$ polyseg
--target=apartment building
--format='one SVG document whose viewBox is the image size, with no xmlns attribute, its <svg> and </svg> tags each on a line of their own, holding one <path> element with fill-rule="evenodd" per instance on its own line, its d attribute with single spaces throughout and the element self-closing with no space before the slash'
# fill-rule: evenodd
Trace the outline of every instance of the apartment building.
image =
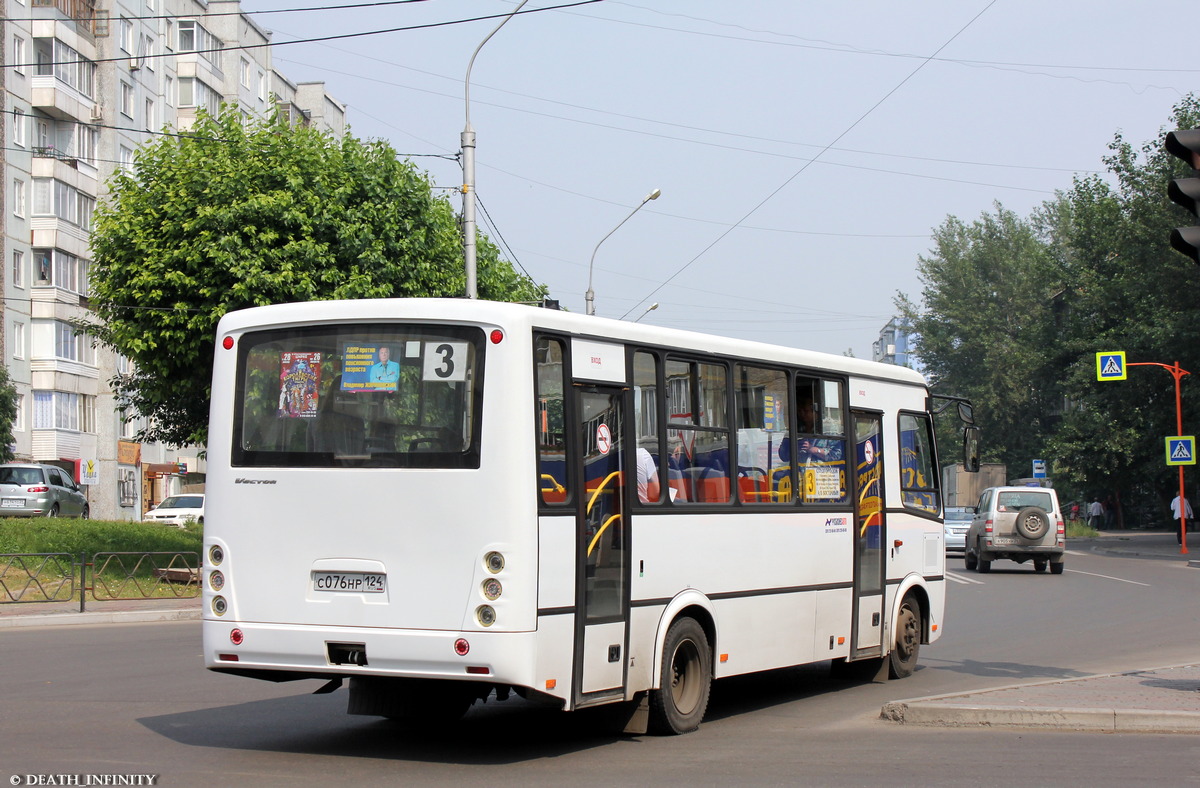
<svg viewBox="0 0 1200 788">
<path fill-rule="evenodd" d="M 91 216 L 115 168 L 131 166 L 136 149 L 166 128 L 187 130 L 201 107 L 215 112 L 222 103 L 236 107 L 248 119 L 264 116 L 278 102 L 295 122 L 315 122 L 339 135 L 344 134 L 345 108 L 325 92 L 324 83 L 293 84 L 272 68 L 270 34 L 233 0 L 4 0 L 6 13 L 0 24 L 0 89 L 4 187 L 0 203 L 3 273 L 3 359 L 18 393 L 18 413 L 13 435 L 17 458 L 61 465 L 85 485 L 94 518 L 137 519 L 153 504 L 176 492 L 203 488 L 205 466 L 197 451 L 135 441 L 142 424 L 136 415 L 119 412 L 109 380 L 129 370 L 127 362 L 74 327 L 90 314 L 88 281 Z"/>
</svg>

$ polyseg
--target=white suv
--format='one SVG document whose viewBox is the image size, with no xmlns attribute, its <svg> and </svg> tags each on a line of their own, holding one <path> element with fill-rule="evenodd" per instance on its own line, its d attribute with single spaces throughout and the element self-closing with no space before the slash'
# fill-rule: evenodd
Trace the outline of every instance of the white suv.
<svg viewBox="0 0 1200 788">
<path fill-rule="evenodd" d="M 1005 559 L 1021 563 L 1032 559 L 1035 571 L 1044 572 L 1048 565 L 1053 575 L 1064 572 L 1065 524 L 1054 489 L 1034 487 L 992 487 L 983 491 L 966 537 L 965 554 L 966 568 L 988 573 L 994 560 Z"/>
</svg>

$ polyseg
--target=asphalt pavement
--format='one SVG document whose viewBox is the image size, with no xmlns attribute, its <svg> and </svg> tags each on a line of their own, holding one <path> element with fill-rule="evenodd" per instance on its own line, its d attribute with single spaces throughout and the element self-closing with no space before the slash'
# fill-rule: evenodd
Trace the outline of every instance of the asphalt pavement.
<svg viewBox="0 0 1200 788">
<path fill-rule="evenodd" d="M 881 718 L 903 724 L 954 726 L 1004 726 L 1112 732 L 1200 733 L 1200 664 L 1163 666 L 1123 673 L 1015 685 L 980 691 L 893 701 L 882 707 Z M 97 601 L 86 599 L 83 613 L 77 601 L 22 604 L 0 604 L 0 628 L 90 625 L 200 619 L 200 599 L 131 600 Z M 1200 533 L 1189 534 L 1189 553 L 1183 554 L 1174 534 L 1163 532 L 1111 531 L 1092 539 L 1070 541 L 1069 549 L 1157 560 L 1183 562 L 1200 571 Z"/>
</svg>

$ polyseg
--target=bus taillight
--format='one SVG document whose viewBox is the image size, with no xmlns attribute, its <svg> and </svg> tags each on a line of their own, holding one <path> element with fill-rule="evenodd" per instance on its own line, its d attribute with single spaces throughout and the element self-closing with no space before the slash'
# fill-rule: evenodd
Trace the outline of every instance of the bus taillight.
<svg viewBox="0 0 1200 788">
<path fill-rule="evenodd" d="M 226 336 L 222 341 L 222 345 L 224 349 L 228 350 L 232 349 L 234 345 L 234 341 L 232 337 Z"/>
<path fill-rule="evenodd" d="M 469 642 L 464 638 L 460 638 L 455 641 L 454 646 L 455 653 L 460 656 L 465 656 L 470 650 Z"/>
<path fill-rule="evenodd" d="M 235 628 L 230 633 L 230 641 L 235 645 L 241 645 L 244 640 L 244 632 L 239 628 Z"/>
<path fill-rule="evenodd" d="M 499 329 L 493 329 L 490 333 L 489 337 L 491 342 L 494 344 L 499 344 L 503 340 L 504 336 L 503 332 Z"/>
</svg>

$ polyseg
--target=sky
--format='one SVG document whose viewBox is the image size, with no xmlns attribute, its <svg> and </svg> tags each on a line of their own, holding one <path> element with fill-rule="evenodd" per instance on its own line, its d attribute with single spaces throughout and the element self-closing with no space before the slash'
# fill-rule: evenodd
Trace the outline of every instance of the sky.
<svg viewBox="0 0 1200 788">
<path fill-rule="evenodd" d="M 1140 147 L 1168 125 L 1172 107 L 1200 84 L 1193 1 L 1144 0 L 1136 4 L 1071 0 L 933 0 L 840 3 L 787 0 L 610 0 L 530 13 L 571 0 L 531 0 L 478 51 L 470 77 L 469 116 L 476 138 L 477 221 L 510 260 L 571 311 L 584 312 L 590 260 L 597 315 L 868 358 L 881 329 L 894 314 L 897 292 L 920 299 L 919 257 L 930 253 L 932 233 L 951 215 L 970 222 L 1000 205 L 1025 217 L 1079 174 L 1100 173 L 1115 133 Z M 388 141 L 461 206 L 460 135 L 467 121 L 466 75 L 471 56 L 500 21 L 496 18 L 313 43 L 290 41 L 465 20 L 510 12 L 517 0 L 430 0 L 331 10 L 255 13 L 283 9 L 314 9 L 321 0 L 243 0 L 242 9 L 272 34 L 274 65 L 295 82 L 320 81 L 347 108 L 351 134 Z M 632 213 L 654 188 L 662 195 Z"/>
</svg>

